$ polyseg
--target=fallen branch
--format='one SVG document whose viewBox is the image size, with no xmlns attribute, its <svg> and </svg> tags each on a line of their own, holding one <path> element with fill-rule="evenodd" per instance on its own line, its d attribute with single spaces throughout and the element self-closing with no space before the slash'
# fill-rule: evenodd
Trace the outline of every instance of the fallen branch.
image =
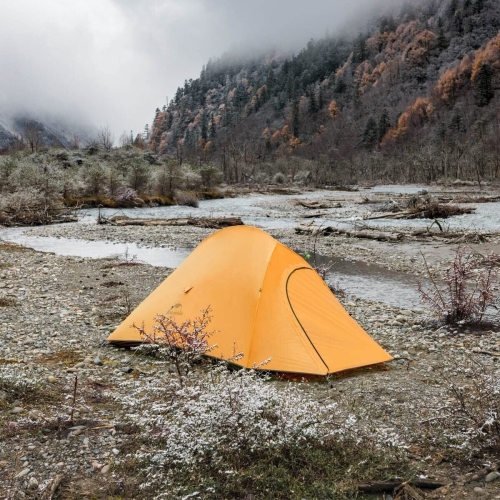
<svg viewBox="0 0 500 500">
<path fill-rule="evenodd" d="M 374 482 L 358 485 L 358 491 L 362 493 L 380 493 L 393 490 L 407 484 L 420 489 L 437 489 L 448 485 L 448 482 L 426 479 L 415 479 L 408 481 L 395 480 L 391 481 Z"/>
<path fill-rule="evenodd" d="M 109 219 L 109 223 L 118 226 L 190 226 L 214 229 L 218 229 L 232 226 L 243 225 L 242 219 L 235 217 L 228 217 L 226 218 L 185 218 L 163 219 L 137 219 L 121 218 Z"/>
<path fill-rule="evenodd" d="M 48 484 L 46 489 L 42 492 L 41 499 L 42 500 L 52 500 L 52 499 L 64 477 L 63 475 L 56 475 L 54 479 Z M 48 489 L 49 487 L 50 485 L 50 489 Z"/>
<path fill-rule="evenodd" d="M 395 242 L 400 241 L 403 237 L 402 233 L 395 234 L 380 232 L 359 231 L 336 228 L 329 226 L 320 229 L 313 226 L 298 226 L 294 229 L 296 234 L 310 234 L 312 235 L 321 234 L 325 236 L 332 234 L 341 235 L 363 239 L 369 239 L 373 240 Z"/>
</svg>

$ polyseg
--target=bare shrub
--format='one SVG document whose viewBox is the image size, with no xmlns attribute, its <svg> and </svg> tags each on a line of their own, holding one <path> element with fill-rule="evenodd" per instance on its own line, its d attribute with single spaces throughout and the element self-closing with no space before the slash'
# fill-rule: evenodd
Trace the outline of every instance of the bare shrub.
<svg viewBox="0 0 500 500">
<path fill-rule="evenodd" d="M 0 224 L 9 226 L 14 225 L 40 225 L 49 224 L 55 222 L 63 222 L 66 220 L 74 220 L 70 212 L 62 206 L 59 200 L 47 197 L 39 190 L 35 188 L 25 188 L 12 193 L 4 194 L 0 199 Z"/>
<path fill-rule="evenodd" d="M 136 191 L 129 187 L 122 186 L 122 187 L 117 188 L 116 192 L 113 198 L 116 202 L 118 206 L 135 206 L 145 204 L 139 197 Z"/>
<path fill-rule="evenodd" d="M 430 285 L 426 286 L 419 282 L 418 289 L 422 301 L 430 305 L 431 309 L 438 318 L 449 324 L 481 322 L 485 316 L 487 308 L 495 303 L 496 298 L 495 291 L 495 284 L 497 276 L 493 265 L 486 265 L 483 257 L 473 253 L 468 253 L 464 247 L 457 247 L 454 263 L 440 275 L 430 267 L 422 253 Z"/>
<path fill-rule="evenodd" d="M 275 174 L 273 178 L 273 183 L 276 184 L 282 185 L 285 184 L 286 180 L 286 178 L 284 174 L 280 172 L 279 172 Z"/>
<path fill-rule="evenodd" d="M 178 205 L 189 206 L 189 207 L 198 208 L 199 206 L 199 199 L 194 195 L 190 193 L 181 192 L 176 195 L 175 200 Z"/>
<path fill-rule="evenodd" d="M 132 325 L 139 331 L 144 343 L 136 349 L 143 352 L 153 353 L 163 359 L 167 359 L 174 363 L 177 374 L 181 383 L 184 377 L 188 375 L 193 364 L 216 346 L 210 346 L 208 340 L 214 333 L 206 330 L 212 319 L 210 306 L 201 311 L 201 316 L 193 320 L 189 319 L 181 323 L 177 323 L 173 317 L 165 314 L 156 315 L 155 324 L 151 332 L 146 332 L 143 326 Z"/>
<path fill-rule="evenodd" d="M 439 371 L 439 380 L 446 390 L 448 397 L 436 412 L 436 414 L 426 422 L 431 428 L 429 434 L 437 445 L 451 447 L 463 453 L 470 454 L 500 445 L 500 371 L 489 368 L 477 361 L 472 360 L 465 366 L 456 366 Z"/>
</svg>

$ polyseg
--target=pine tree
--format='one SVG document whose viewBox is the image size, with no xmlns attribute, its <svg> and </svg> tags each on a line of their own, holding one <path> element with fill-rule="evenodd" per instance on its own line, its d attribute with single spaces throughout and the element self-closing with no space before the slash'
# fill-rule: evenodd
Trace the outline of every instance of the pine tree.
<svg viewBox="0 0 500 500">
<path fill-rule="evenodd" d="M 444 32 L 443 28 L 440 28 L 439 31 L 437 39 L 437 46 L 440 51 L 447 49 L 449 44 Z"/>
<path fill-rule="evenodd" d="M 334 88 L 334 92 L 340 94 L 344 92 L 347 88 L 347 86 L 343 78 L 341 76 L 337 81 Z"/>
<path fill-rule="evenodd" d="M 476 0 L 473 6 L 473 13 L 475 14 L 479 14 L 482 10 L 484 6 L 484 0 Z"/>
<path fill-rule="evenodd" d="M 319 109 L 315 93 L 314 89 L 310 92 L 309 101 L 309 111 L 312 115 L 313 114 L 317 113 Z"/>
<path fill-rule="evenodd" d="M 455 132 L 459 132 L 463 130 L 462 123 L 462 118 L 459 109 L 455 108 L 454 109 L 452 115 L 449 122 L 448 127 L 451 130 Z"/>
<path fill-rule="evenodd" d="M 391 125 L 388 113 L 386 109 L 384 108 L 379 119 L 378 130 L 378 142 L 380 143 L 386 134 L 389 129 L 390 129 Z"/>
<path fill-rule="evenodd" d="M 490 65 L 486 64 L 483 64 L 478 72 L 474 81 L 474 86 L 473 90 L 476 103 L 479 107 L 486 106 L 490 102 L 494 95 L 494 92 L 492 82 L 493 72 Z"/>
<path fill-rule="evenodd" d="M 447 14 L 449 18 L 453 18 L 458 8 L 458 0 L 451 0 L 449 5 L 447 9 Z"/>
<path fill-rule="evenodd" d="M 298 138 L 299 134 L 299 109 L 297 99 L 295 98 L 292 102 L 292 111 L 291 130 L 294 137 Z"/>
<path fill-rule="evenodd" d="M 208 120 L 206 111 L 204 111 L 201 117 L 200 124 L 200 133 L 201 137 L 205 140 L 207 140 L 208 126 Z"/>
<path fill-rule="evenodd" d="M 363 134 L 362 141 L 365 147 L 372 149 L 377 143 L 378 139 L 378 133 L 377 124 L 374 118 L 370 117 L 367 122 Z"/>
<path fill-rule="evenodd" d="M 210 139 L 214 139 L 216 136 L 216 125 L 214 117 L 214 115 L 212 115 L 210 123 L 209 131 Z"/>
</svg>

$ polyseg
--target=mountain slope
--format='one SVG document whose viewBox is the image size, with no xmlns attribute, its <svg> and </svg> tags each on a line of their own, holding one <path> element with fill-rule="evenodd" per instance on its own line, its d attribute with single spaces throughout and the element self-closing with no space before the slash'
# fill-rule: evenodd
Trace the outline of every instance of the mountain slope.
<svg viewBox="0 0 500 500">
<path fill-rule="evenodd" d="M 439 2 L 427 1 L 407 5 L 373 21 L 366 31 L 351 37 L 332 36 L 317 41 L 311 40 L 299 54 L 289 58 L 275 53 L 244 60 L 226 55 L 204 67 L 199 78 L 185 83 L 168 106 L 157 110 L 150 137 L 150 146 L 156 153 L 176 155 L 180 161 L 212 162 L 219 166 L 227 182 L 252 181 L 273 175 L 278 169 L 293 178 L 298 170 L 310 172 L 306 177 L 317 183 L 355 181 L 360 179 L 419 180 L 432 181 L 443 177 L 491 179 L 498 177 L 498 121 L 496 115 L 500 68 L 500 4 L 493 0 L 448 0 Z"/>
</svg>

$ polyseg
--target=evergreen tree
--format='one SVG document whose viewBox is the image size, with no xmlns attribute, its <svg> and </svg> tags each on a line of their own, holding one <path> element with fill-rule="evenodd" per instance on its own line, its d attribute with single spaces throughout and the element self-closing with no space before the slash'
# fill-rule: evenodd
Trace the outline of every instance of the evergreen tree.
<svg viewBox="0 0 500 500">
<path fill-rule="evenodd" d="M 452 115 L 449 122 L 448 127 L 451 131 L 455 132 L 459 132 L 463 131 L 462 119 L 461 114 L 458 108 L 454 108 Z"/>
<path fill-rule="evenodd" d="M 444 32 L 443 28 L 440 28 L 438 33 L 437 42 L 437 46 L 440 51 L 447 49 L 449 44 Z"/>
<path fill-rule="evenodd" d="M 354 49 L 354 54 L 353 61 L 358 63 L 362 62 L 367 58 L 366 41 L 364 36 L 363 35 L 359 35 L 356 41 Z"/>
<path fill-rule="evenodd" d="M 380 143 L 386 134 L 389 129 L 390 129 L 391 125 L 388 113 L 386 109 L 384 107 L 381 114 L 379 119 L 378 130 L 378 142 Z"/>
<path fill-rule="evenodd" d="M 484 0 L 476 0 L 473 6 L 473 13 L 475 14 L 479 14 L 482 10 L 484 6 Z"/>
<path fill-rule="evenodd" d="M 210 122 L 209 133 L 209 135 L 211 140 L 215 138 L 216 136 L 216 125 L 215 120 L 213 114 Z"/>
<path fill-rule="evenodd" d="M 370 117 L 367 122 L 363 134 L 362 141 L 364 146 L 371 149 L 377 144 L 379 135 L 378 132 L 377 124 L 374 118 Z"/>
<path fill-rule="evenodd" d="M 492 82 L 493 72 L 490 65 L 486 64 L 482 64 L 480 69 L 474 81 L 474 89 L 473 87 L 475 101 L 478 106 L 486 106 L 490 102 L 494 95 L 494 92 Z"/>
<path fill-rule="evenodd" d="M 315 93 L 314 89 L 310 92 L 309 99 L 309 111 L 312 115 L 313 114 L 317 113 L 319 109 Z"/>
<path fill-rule="evenodd" d="M 201 137 L 205 140 L 207 140 L 208 136 L 208 122 L 207 113 L 208 112 L 204 111 L 201 117 L 200 124 L 200 133 Z"/>
<path fill-rule="evenodd" d="M 454 17 L 456 12 L 458 8 L 458 0 L 451 0 L 449 6 L 448 4 L 447 13 L 448 17 L 451 19 Z"/>
<path fill-rule="evenodd" d="M 292 114 L 291 129 L 292 135 L 297 138 L 298 138 L 299 134 L 299 110 L 298 103 L 296 98 L 294 98 L 292 102 Z"/>
<path fill-rule="evenodd" d="M 337 81 L 334 88 L 334 92 L 339 94 L 344 93 L 347 88 L 347 86 L 343 78 L 341 76 Z"/>
</svg>

